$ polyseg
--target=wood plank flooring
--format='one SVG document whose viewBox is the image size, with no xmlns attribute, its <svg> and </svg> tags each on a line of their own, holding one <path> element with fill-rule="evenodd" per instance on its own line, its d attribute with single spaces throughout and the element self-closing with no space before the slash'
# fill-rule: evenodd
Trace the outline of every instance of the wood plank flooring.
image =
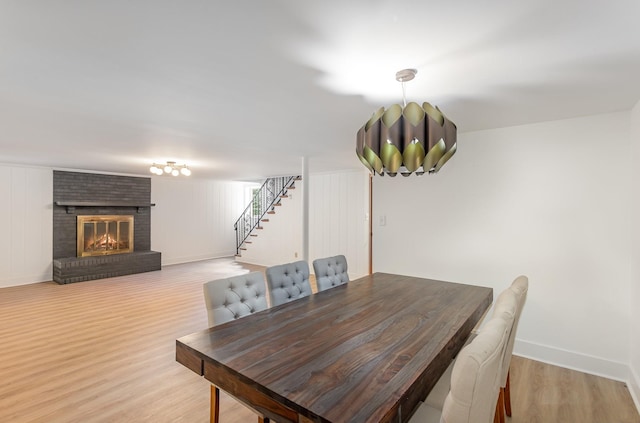
<svg viewBox="0 0 640 423">
<path fill-rule="evenodd" d="M 262 268 L 240 264 L 229 258 L 165 267 L 160 271 L 60 286 L 52 282 L 0 289 L 0 422 L 209 422 L 209 383 L 175 361 L 175 338 L 206 328 L 207 320 L 201 285 L 206 281 Z M 533 422 L 640 423 L 640 418 L 624 384 L 516 357 L 512 369 L 512 395 L 514 414 L 507 422 L 518 423 Z M 228 396 L 221 394 L 221 423 L 257 422 L 253 413 Z"/>
</svg>

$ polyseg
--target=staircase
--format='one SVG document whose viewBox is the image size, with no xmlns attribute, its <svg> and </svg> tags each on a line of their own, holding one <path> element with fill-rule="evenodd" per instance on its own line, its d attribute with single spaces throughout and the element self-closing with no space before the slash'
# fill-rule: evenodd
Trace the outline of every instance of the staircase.
<svg viewBox="0 0 640 423">
<path fill-rule="evenodd" d="M 234 225 L 236 233 L 236 256 L 240 258 L 242 250 L 246 250 L 247 244 L 251 244 L 250 237 L 255 237 L 258 235 L 254 231 L 263 229 L 261 223 L 269 221 L 268 215 L 275 214 L 276 207 L 281 206 L 281 200 L 288 197 L 287 191 L 295 188 L 295 181 L 301 180 L 301 176 L 287 176 L 283 177 L 268 178 L 254 195 L 252 200 Z"/>
</svg>

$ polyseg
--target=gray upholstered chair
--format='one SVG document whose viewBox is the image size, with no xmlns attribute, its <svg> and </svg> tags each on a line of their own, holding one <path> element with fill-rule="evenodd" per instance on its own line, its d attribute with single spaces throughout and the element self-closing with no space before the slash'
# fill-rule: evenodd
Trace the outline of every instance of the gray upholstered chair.
<svg viewBox="0 0 640 423">
<path fill-rule="evenodd" d="M 271 299 L 271 306 L 277 306 L 312 294 L 309 279 L 310 274 L 308 265 L 306 261 L 298 261 L 290 263 L 269 267 L 265 271 Z"/>
<path fill-rule="evenodd" d="M 259 271 L 250 273 L 212 281 L 208 282 L 203 285 L 205 303 L 208 315 L 208 322 L 211 327 L 245 316 L 255 312 L 267 309 L 266 291 L 264 277 Z"/>
<path fill-rule="evenodd" d="M 349 282 L 347 261 L 344 255 L 339 255 L 330 257 L 313 260 L 313 265 L 318 292 Z"/>
<path fill-rule="evenodd" d="M 247 274 L 206 282 L 203 286 L 204 295 L 208 318 L 208 322 L 210 327 L 222 324 L 268 308 L 267 306 L 265 282 L 261 272 L 253 272 Z M 210 423 L 219 423 L 219 387 L 211 384 L 211 400 Z M 258 416 L 258 423 L 268 423 L 269 419 L 256 412 Z"/>
<path fill-rule="evenodd" d="M 495 420 L 500 383 L 499 379 L 503 355 L 513 318 L 509 313 L 502 313 L 492 317 L 473 340 L 460 351 L 451 372 L 451 387 L 441 407 L 434 407 L 422 402 L 411 418 L 409 423 L 490 423 Z"/>
<path fill-rule="evenodd" d="M 515 294 L 517 301 L 517 307 L 512 327 L 505 351 L 500 379 L 501 385 L 499 403 L 503 406 L 503 410 L 507 416 L 512 416 L 510 394 L 510 366 L 518 324 L 526 299 L 528 288 L 528 280 L 527 276 L 521 275 L 514 280 L 509 289 Z M 504 416 L 502 416 L 501 421 L 504 421 Z"/>
</svg>

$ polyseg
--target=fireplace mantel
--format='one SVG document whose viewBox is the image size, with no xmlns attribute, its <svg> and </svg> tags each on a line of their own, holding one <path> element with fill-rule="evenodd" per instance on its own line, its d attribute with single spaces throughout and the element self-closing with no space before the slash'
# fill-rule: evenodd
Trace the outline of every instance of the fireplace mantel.
<svg viewBox="0 0 640 423">
<path fill-rule="evenodd" d="M 66 207 L 67 213 L 70 214 L 74 213 L 76 207 L 136 207 L 139 213 L 142 208 L 147 208 L 155 206 L 155 203 L 142 203 L 138 202 L 116 201 L 55 201 L 55 205 L 60 206 Z"/>
</svg>

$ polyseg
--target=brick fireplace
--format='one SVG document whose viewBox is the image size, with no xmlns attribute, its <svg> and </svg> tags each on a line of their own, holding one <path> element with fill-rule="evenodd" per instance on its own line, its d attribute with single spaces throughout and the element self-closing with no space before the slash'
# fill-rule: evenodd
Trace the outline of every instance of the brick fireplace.
<svg viewBox="0 0 640 423">
<path fill-rule="evenodd" d="M 151 182 L 150 178 L 120 176 L 74 172 L 53 171 L 53 280 L 61 284 L 91 280 L 157 270 L 161 269 L 161 253 L 150 250 L 150 238 Z M 89 250 L 84 251 L 85 243 Z"/>
</svg>

